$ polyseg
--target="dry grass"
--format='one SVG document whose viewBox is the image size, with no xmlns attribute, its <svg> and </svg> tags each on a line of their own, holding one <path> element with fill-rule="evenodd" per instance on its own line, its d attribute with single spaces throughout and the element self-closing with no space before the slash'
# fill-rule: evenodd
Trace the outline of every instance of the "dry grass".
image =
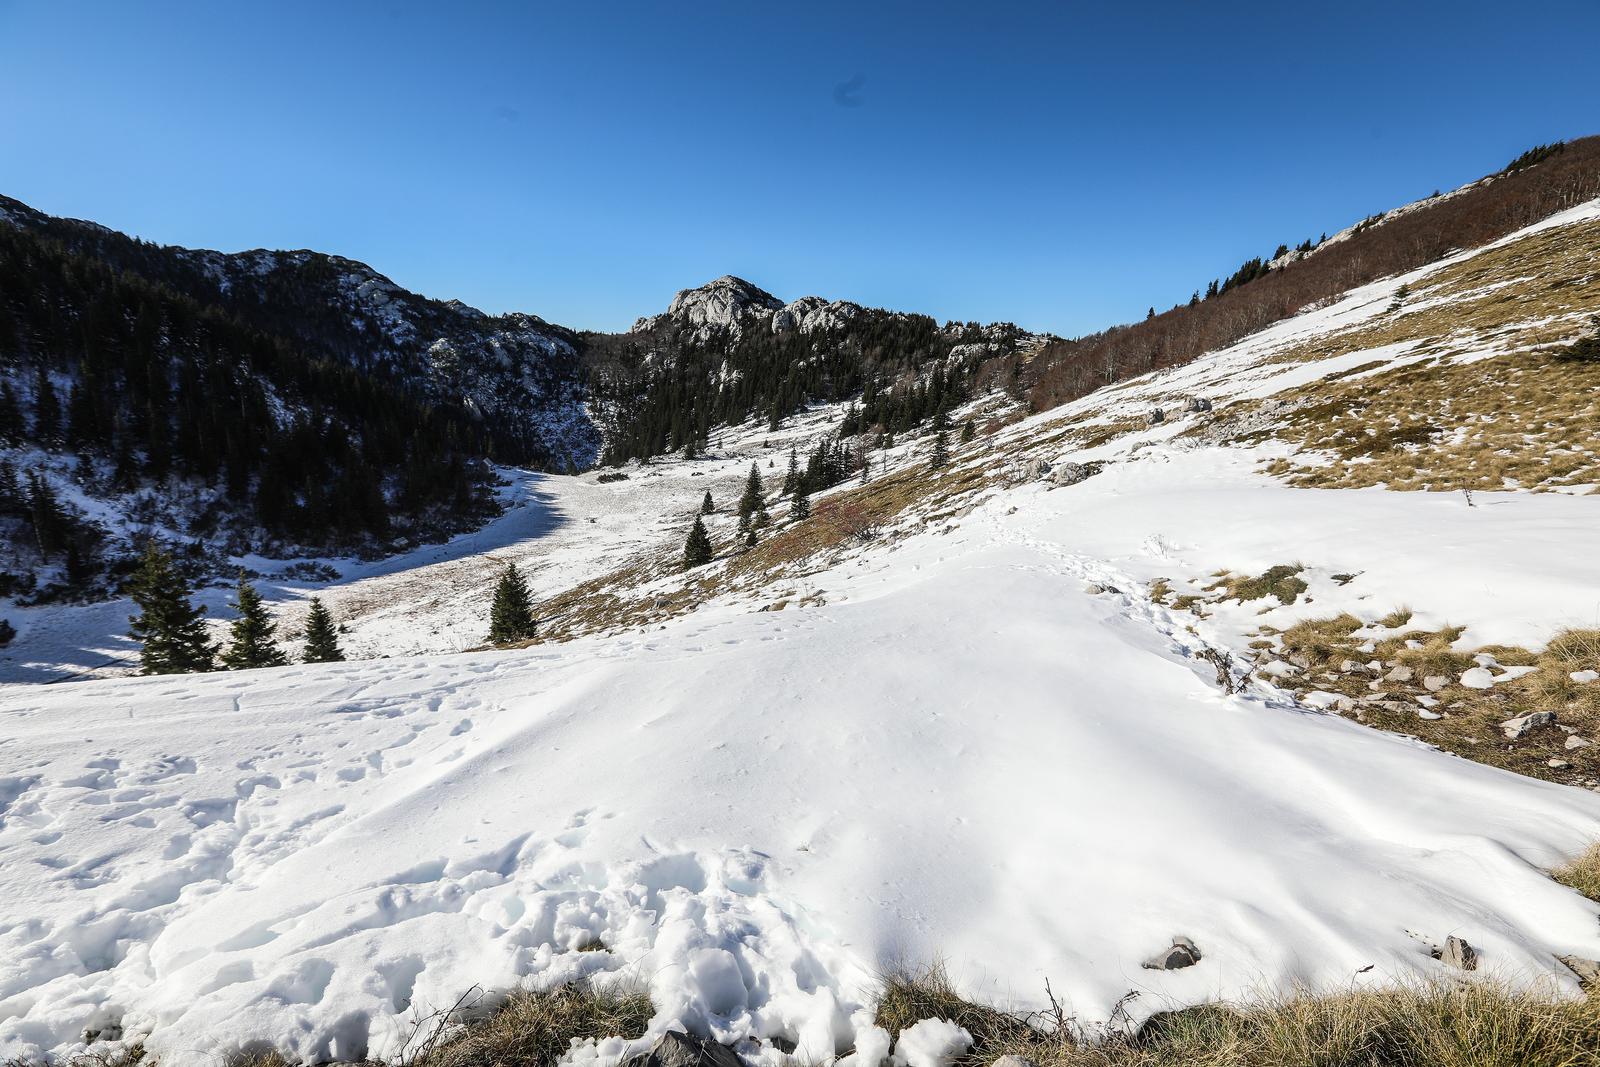
<svg viewBox="0 0 1600 1067">
<path fill-rule="evenodd" d="M 1209 1005 L 1156 1015 L 1138 1030 L 1115 1026 L 1087 1034 L 1065 1015 L 1019 1017 L 965 1001 L 955 992 L 943 970 L 935 968 L 924 974 L 886 979 L 877 1022 L 895 1033 L 921 1018 L 945 1018 L 966 1027 L 975 1040 L 963 1067 L 980 1067 L 1008 1054 L 1022 1055 L 1042 1067 L 1593 1067 L 1600 1064 L 1600 1001 L 1564 999 L 1543 991 L 1515 991 L 1487 982 L 1425 984 L 1327 995 L 1298 994 L 1231 1005 Z"/>
<path fill-rule="evenodd" d="M 1566 864 L 1551 871 L 1551 878 L 1600 903 L 1600 842 L 1595 842 L 1583 853 Z"/>
<path fill-rule="evenodd" d="M 573 1040 L 599 1039 L 614 1036 L 634 1039 L 642 1036 L 654 1011 L 647 993 L 635 990 L 599 990 L 586 986 L 570 985 L 546 992 L 517 991 L 493 1013 L 462 1028 L 458 1033 L 428 1049 L 412 1067 L 496 1067 L 513 1064 L 522 1067 L 552 1067 L 569 1048 Z"/>
<path fill-rule="evenodd" d="M 1600 221 L 1535 233 L 1437 271 L 1412 292 L 1403 311 L 1323 334 L 1273 354 L 1268 363 L 1308 363 L 1396 345 L 1406 353 L 1407 364 L 1388 368 L 1378 359 L 1328 374 L 1319 381 L 1237 407 L 1233 415 L 1240 426 L 1257 426 L 1247 415 L 1271 410 L 1272 431 L 1240 431 L 1233 439 L 1241 444 L 1270 435 L 1300 447 L 1301 460 L 1277 459 L 1267 469 L 1298 486 L 1446 491 L 1582 486 L 1600 482 L 1600 364 L 1563 358 L 1600 304 L 1600 271 L 1595 270 Z M 1286 400 L 1294 409 L 1281 415 L 1274 409 Z"/>
<path fill-rule="evenodd" d="M 1573 682 L 1572 672 L 1600 668 L 1600 630 L 1564 630 L 1554 636 L 1543 652 L 1501 645 L 1457 649 L 1464 628 L 1396 630 L 1412 619 L 1409 610 L 1400 609 L 1369 627 L 1353 614 L 1302 621 L 1278 633 L 1264 626 L 1251 646 L 1260 661 L 1282 657 L 1302 669 L 1291 681 L 1273 683 L 1291 686 L 1303 695 L 1312 688 L 1350 698 L 1347 712 L 1368 725 L 1417 737 L 1465 758 L 1562 784 L 1590 787 L 1600 784 L 1600 743 L 1568 749 L 1569 736 L 1600 741 L 1600 682 Z M 1462 686 L 1459 678 L 1487 654 L 1501 667 L 1532 666 L 1532 671 L 1482 690 Z M 1542 727 L 1514 741 L 1505 738 L 1498 724 L 1531 711 L 1556 711 L 1559 725 Z M 1430 677 L 1445 679 L 1444 687 L 1431 690 L 1425 684 Z M 1396 665 L 1410 668 L 1410 678 L 1392 670 Z M 1382 665 L 1376 672 L 1366 665 L 1375 660 Z"/>
<path fill-rule="evenodd" d="M 1307 583 L 1298 576 L 1304 569 L 1303 564 L 1275 565 L 1258 576 L 1227 575 L 1211 586 L 1207 590 L 1223 590 L 1220 599 L 1234 599 L 1245 602 L 1263 599 L 1268 596 L 1275 596 L 1283 605 L 1291 605 L 1308 589 Z"/>
</svg>

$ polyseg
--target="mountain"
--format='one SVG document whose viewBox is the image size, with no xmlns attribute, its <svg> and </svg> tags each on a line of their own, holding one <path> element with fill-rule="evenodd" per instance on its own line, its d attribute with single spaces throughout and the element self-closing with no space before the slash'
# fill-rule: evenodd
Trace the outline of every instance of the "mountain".
<svg viewBox="0 0 1600 1067">
<path fill-rule="evenodd" d="M 300 555 L 338 551 L 379 554 L 474 527 L 496 510 L 491 462 L 567 470 L 592 464 L 601 440 L 585 409 L 582 364 L 571 332 L 529 315 L 490 316 L 457 302 L 439 302 L 410 293 L 361 263 L 311 251 L 222 253 L 151 245 L 90 223 L 54 218 L 0 197 L 0 444 L 10 445 L 0 465 L 0 523 L 11 551 L 0 564 L 0 596 L 89 597 L 111 588 L 126 569 L 133 541 L 152 533 L 188 546 L 196 573 L 226 568 L 228 554 Z"/>
<path fill-rule="evenodd" d="M 747 281 L 730 275 L 676 294 L 665 312 L 638 319 L 629 334 L 584 336 L 595 415 L 606 434 L 605 463 L 644 459 L 685 448 L 703 448 L 714 430 L 737 425 L 756 415 L 773 427 L 812 404 L 860 397 L 864 425 L 881 425 L 890 433 L 907 431 L 968 398 L 975 387 L 1014 380 L 1021 357 L 1057 339 L 1009 324 L 940 323 L 926 315 L 864 307 L 852 302 L 805 296 L 787 303 Z M 995 365 L 1012 360 L 1003 373 Z"/>
<path fill-rule="evenodd" d="M 330 605 L 353 663 L 3 689 L 0 860 L 6 879 L 0 1054 L 25 1058 L 142 1055 L 172 1067 L 278 1052 L 289 1063 L 422 1063 L 428 1016 L 465 1003 L 476 1021 L 515 990 L 641 989 L 638 1018 L 552 1039 L 570 1063 L 608 1067 L 678 1029 L 737 1046 L 751 1063 L 877 1064 L 898 1034 L 902 1065 L 990 1063 L 1019 1030 L 940 994 L 937 1023 L 896 1022 L 881 1001 L 883 975 L 940 961 L 955 995 L 1038 1019 L 1059 1011 L 1088 1033 L 1190 1034 L 1218 1019 L 1218 1005 L 1283 996 L 1319 1030 L 1300 1047 L 1321 1049 L 1344 996 L 1379 1002 L 1396 986 L 1486 995 L 1499 984 L 1582 1011 L 1579 979 L 1600 957 L 1596 904 L 1549 874 L 1600 836 L 1600 641 L 1593 630 L 1599 365 L 1580 348 L 1600 305 L 1600 199 L 1418 267 L 1349 289 L 1228 345 L 1037 412 L 1003 388 L 981 389 L 946 415 L 963 429 L 937 467 L 935 432 L 843 435 L 872 462 L 814 493 L 807 518 L 781 488 L 787 456 L 839 438 L 855 397 L 725 429 L 711 450 L 570 476 L 526 474 L 516 505 L 468 538 L 324 579 L 262 583 L 285 636 L 297 634 L 311 593 Z M 492 588 L 510 561 L 530 576 L 540 627 L 529 648 L 482 649 Z M 1474 1036 L 1536 1034 L 1555 1008 L 1485 1016 L 1474 999 L 1447 1000 Z M 18 644 L 47 661 L 46 626 L 82 611 L 126 623 L 122 606 L 27 609 Z M 751 545 L 734 506 L 754 465 L 769 518 Z M 715 558 L 686 571 L 682 548 L 698 522 Z M 70 649 L 118 647 L 81 624 Z M 1592 1003 L 1570 1041 L 1595 1044 Z M 952 1062 L 966 1037 L 992 1043 Z"/>
</svg>

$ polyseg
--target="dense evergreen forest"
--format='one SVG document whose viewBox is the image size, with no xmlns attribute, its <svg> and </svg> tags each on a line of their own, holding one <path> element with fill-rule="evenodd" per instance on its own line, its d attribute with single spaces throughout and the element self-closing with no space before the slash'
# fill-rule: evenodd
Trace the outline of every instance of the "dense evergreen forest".
<svg viewBox="0 0 1600 1067">
<path fill-rule="evenodd" d="M 134 545 L 114 543 L 86 509 L 70 502 L 119 498 L 136 526 L 232 552 L 379 551 L 473 527 L 495 510 L 489 459 L 537 466 L 550 458 L 530 419 L 488 419 L 406 367 L 404 345 L 339 310 L 314 278 L 331 270 L 327 257 L 311 257 L 287 271 L 267 272 L 250 286 L 224 286 L 194 261 L 207 254 L 157 248 L 95 227 L 36 216 L 40 225 L 0 225 L 0 447 L 0 529 L 10 553 L 0 561 L 0 594 L 38 598 L 101 594 L 131 567 Z M 56 578 L 40 587 L 34 572 L 42 566 Z M 0 208 L 14 221 L 20 206 L 6 200 Z"/>
<path fill-rule="evenodd" d="M 721 327 L 697 332 L 669 323 L 643 333 L 583 336 L 594 403 L 608 442 L 602 461 L 615 464 L 683 449 L 705 449 L 715 428 L 763 417 L 772 428 L 808 404 L 861 398 L 861 408 L 851 432 L 901 433 L 964 401 L 971 392 L 981 367 L 1014 352 L 1027 334 L 1010 325 L 951 324 L 943 327 L 927 316 L 863 309 L 847 322 L 808 332 L 768 329 L 764 319 L 744 331 Z"/>
</svg>

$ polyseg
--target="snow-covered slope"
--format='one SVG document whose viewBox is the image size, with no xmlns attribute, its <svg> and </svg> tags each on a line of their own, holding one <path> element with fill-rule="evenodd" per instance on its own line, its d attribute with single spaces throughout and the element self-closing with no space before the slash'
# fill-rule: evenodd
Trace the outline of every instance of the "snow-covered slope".
<svg viewBox="0 0 1600 1067">
<path fill-rule="evenodd" d="M 1083 1021 L 1103 1020 L 1134 991 L 1133 1014 L 1296 985 L 1338 989 L 1448 973 L 1433 951 L 1453 934 L 1479 950 L 1481 976 L 1577 989 L 1559 955 L 1600 959 L 1600 909 L 1543 872 L 1600 835 L 1600 793 L 1509 774 L 1295 700 L 1296 686 L 1235 670 L 1241 692 L 1224 692 L 1214 664 L 1244 653 L 1255 629 L 1348 612 L 1367 622 L 1407 602 L 1423 624 L 1465 626 L 1460 643 L 1539 643 L 1600 611 L 1592 543 L 1600 497 L 1543 480 L 1466 494 L 1287 485 L 1331 456 L 1290 436 L 1296 412 L 1322 412 L 1332 384 L 1481 366 L 1560 342 L 1592 312 L 1587 263 L 1600 206 L 1590 203 L 1498 244 L 1356 290 L 1183 368 L 1134 380 L 1032 417 L 993 394 L 954 414 L 977 434 L 933 473 L 925 437 L 874 454 L 873 480 L 818 495 L 814 520 L 770 530 L 752 554 L 737 555 L 726 505 L 752 459 L 776 486 L 789 446 L 829 431 L 840 411 L 819 408 L 770 435 L 762 422 L 711 442 L 711 458 L 634 468 L 624 482 L 542 476 L 511 490 L 521 505 L 484 533 L 320 586 L 279 584 L 279 607 L 316 590 L 348 621 L 351 649 L 398 658 L 227 675 L 0 686 L 0 1055 L 75 1050 L 86 1031 L 122 1033 L 178 1065 L 261 1042 L 304 1060 L 401 1055 L 413 1015 L 450 1006 L 466 991 L 582 977 L 646 983 L 658 1013 L 651 1026 L 794 1042 L 809 1063 L 844 1050 L 863 1033 L 876 972 L 943 957 L 968 995 L 1035 1008 L 1049 985 Z M 545 618 L 552 640 L 513 652 L 437 655 L 473 641 L 488 585 L 504 559 L 529 563 L 541 605 L 617 604 L 588 618 Z M 1182 608 L 1150 594 L 1157 578 L 1189 583 L 1297 563 L 1305 596 Z M 668 566 L 708 485 L 724 509 L 708 520 L 720 561 L 684 576 Z M 860 541 L 828 525 L 840 499 L 874 512 L 885 532 Z M 1194 939 L 1201 962 L 1170 973 L 1140 966 L 1179 935 Z M 616 1041 L 574 1055 L 611 1064 L 626 1050 Z M 1342 471 L 1381 461 L 1338 456 Z M 1598 765 L 1573 753 L 1578 780 Z"/>
<path fill-rule="evenodd" d="M 0 1001 L 0 1050 L 70 1049 L 85 1030 L 120 1026 L 173 1064 L 206 1058 L 195 1051 L 264 1040 L 304 1059 L 398 1054 L 411 1010 L 446 1007 L 474 984 L 494 988 L 606 971 L 648 983 L 659 1012 L 654 1024 L 795 1041 L 817 1059 L 849 1045 L 875 968 L 945 955 L 969 987 L 1007 1001 L 1038 1002 L 1046 978 L 1086 1019 L 1101 1018 L 1131 989 L 1141 1012 L 1294 981 L 1332 987 L 1438 972 L 1429 950 L 1453 933 L 1477 945 L 1488 973 L 1569 983 L 1555 955 L 1600 956 L 1595 906 L 1545 878 L 1540 869 L 1600 833 L 1600 797 L 1490 770 L 1330 716 L 1214 689 L 1140 597 L 1090 596 L 1084 581 L 1110 582 L 1108 567 L 1059 547 L 1074 500 L 1033 486 L 816 579 L 809 607 L 774 613 L 710 608 L 651 631 L 509 653 L 9 690 L 6 697 Z M 1184 972 L 1140 969 L 1174 934 L 1193 938 L 1204 960 Z"/>
</svg>

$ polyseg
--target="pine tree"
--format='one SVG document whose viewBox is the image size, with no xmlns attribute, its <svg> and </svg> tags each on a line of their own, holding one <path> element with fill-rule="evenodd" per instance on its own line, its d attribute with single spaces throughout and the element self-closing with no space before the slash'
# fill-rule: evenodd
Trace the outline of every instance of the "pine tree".
<svg viewBox="0 0 1600 1067">
<path fill-rule="evenodd" d="M 783 483 L 781 495 L 789 495 L 795 492 L 798 487 L 800 479 L 800 469 L 798 464 L 797 453 L 792 445 L 787 472 Z"/>
<path fill-rule="evenodd" d="M 793 497 L 791 507 L 791 518 L 798 521 L 810 518 L 811 510 L 808 493 L 805 486 L 801 485 L 797 489 Z"/>
<path fill-rule="evenodd" d="M 130 635 L 141 643 L 140 660 L 143 674 L 172 674 L 214 670 L 215 647 L 208 642 L 202 617 L 206 608 L 191 605 L 188 582 L 175 570 L 171 557 L 152 539 L 147 545 L 139 566 L 129 584 L 129 592 L 140 613 L 130 618 Z"/>
<path fill-rule="evenodd" d="M 966 444 L 974 440 L 975 436 L 975 427 L 973 419 L 968 419 L 964 424 L 961 432 L 960 439 L 961 443 Z"/>
<path fill-rule="evenodd" d="M 343 662 L 345 657 L 338 645 L 336 631 L 330 613 L 318 598 L 313 598 L 307 618 L 305 632 L 306 639 L 303 655 L 304 663 Z"/>
<path fill-rule="evenodd" d="M 747 520 L 762 504 L 763 487 L 761 477 L 756 463 L 752 462 L 746 484 L 738 506 L 738 513 L 741 520 Z"/>
<path fill-rule="evenodd" d="M 713 556 L 713 547 L 703 523 L 697 514 L 685 544 L 683 559 L 684 570 L 711 563 Z"/>
<path fill-rule="evenodd" d="M 943 467 L 948 463 L 949 457 L 947 434 L 945 430 L 939 430 L 935 435 L 932 452 L 930 459 L 930 468 L 937 469 Z"/>
<path fill-rule="evenodd" d="M 536 626 L 529 589 L 525 580 L 514 563 L 508 563 L 496 587 L 491 610 L 491 623 L 488 639 L 492 644 L 503 644 L 530 639 L 535 636 Z"/>
<path fill-rule="evenodd" d="M 34 436 L 42 444 L 53 443 L 58 436 L 61 418 L 60 406 L 52 381 L 46 372 L 41 368 L 37 375 L 34 406 Z"/>
<path fill-rule="evenodd" d="M 223 665 L 228 669 L 238 670 L 282 666 L 288 663 L 285 655 L 274 643 L 272 638 L 276 628 L 272 621 L 260 596 L 241 571 L 238 580 L 235 602 L 232 606 L 239 616 L 230 625 L 231 644 L 221 657 Z"/>
<path fill-rule="evenodd" d="M 758 541 L 756 529 L 752 524 L 744 533 L 744 546 L 748 549 L 755 547 Z"/>
<path fill-rule="evenodd" d="M 707 489 L 703 499 L 700 511 L 701 515 L 711 515 L 715 510 L 712 494 Z"/>
<path fill-rule="evenodd" d="M 71 521 L 61 506 L 50 481 L 35 471 L 28 475 L 29 488 L 28 497 L 29 515 L 35 538 L 35 544 L 41 556 L 47 559 L 59 552 L 66 546 L 71 530 Z"/>
</svg>

